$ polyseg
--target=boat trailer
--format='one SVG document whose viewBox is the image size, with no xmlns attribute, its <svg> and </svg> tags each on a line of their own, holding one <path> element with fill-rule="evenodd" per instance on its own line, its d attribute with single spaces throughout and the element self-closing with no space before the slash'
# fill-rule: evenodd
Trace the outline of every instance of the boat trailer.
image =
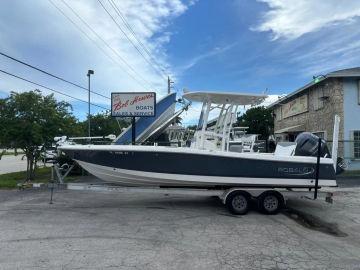
<svg viewBox="0 0 360 270">
<path fill-rule="evenodd" d="M 50 190 L 50 204 L 53 204 L 53 200 L 54 190 L 66 190 L 109 193 L 141 193 L 160 194 L 165 196 L 170 195 L 205 196 L 206 197 L 218 197 L 231 213 L 237 215 L 243 215 L 248 212 L 251 201 L 256 201 L 259 209 L 262 213 L 269 214 L 276 214 L 285 206 L 288 199 L 294 198 L 311 200 L 322 199 L 329 203 L 333 203 L 333 193 L 326 191 L 318 191 L 316 184 L 314 190 L 308 189 L 294 189 L 262 187 L 232 187 L 220 189 L 213 189 L 168 187 L 127 187 L 121 186 L 111 183 L 65 183 L 65 178 L 75 166 L 64 166 L 60 167 L 57 163 L 52 165 L 52 175 L 50 183 L 42 183 L 18 184 L 19 189 L 36 188 Z"/>
</svg>

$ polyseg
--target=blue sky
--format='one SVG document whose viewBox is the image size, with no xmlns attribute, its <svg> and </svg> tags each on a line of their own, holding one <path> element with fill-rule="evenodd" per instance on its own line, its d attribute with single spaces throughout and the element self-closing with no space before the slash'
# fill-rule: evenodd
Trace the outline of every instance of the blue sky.
<svg viewBox="0 0 360 270">
<path fill-rule="evenodd" d="M 360 66 L 360 0 L 338 0 L 316 1 L 304 0 L 264 0 L 260 1 L 240 0 L 113 0 L 138 38 L 152 57 L 143 52 L 144 58 L 133 46 L 100 5 L 99 1 L 107 8 L 135 45 L 142 50 L 137 40 L 133 37 L 111 5 L 110 0 L 36 0 L 31 1 L 13 0 L 3 0 L 0 12 L 0 51 L 70 80 L 86 86 L 88 69 L 95 69 L 95 74 L 92 79 L 93 90 L 107 96 L 116 91 L 136 91 L 155 90 L 160 97 L 166 93 L 165 73 L 170 75 L 180 93 L 184 87 L 191 90 L 208 90 L 262 93 L 266 88 L 269 95 L 278 95 L 291 92 L 307 83 L 316 75 L 339 69 Z M 87 92 L 58 81 L 0 56 L 0 69 L 16 74 L 87 101 Z M 29 91 L 35 87 L 0 73 L 0 96 L 5 96 L 11 91 Z M 57 99 L 65 99 L 73 104 L 75 115 L 82 119 L 86 116 L 87 105 L 56 94 Z M 184 116 L 186 123 L 194 122 L 199 110 L 197 105 Z M 109 100 L 93 95 L 92 102 L 109 108 Z M 70 6 L 97 34 L 96 36 L 69 8 Z M 160 66 L 165 72 L 156 72 L 148 62 Z M 58 9 L 73 21 L 81 31 L 76 28 Z M 99 108 L 93 107 L 92 112 L 98 112 Z M 100 40 L 99 36 L 107 43 L 109 47 Z M 46 94 L 51 92 L 42 89 Z"/>
</svg>

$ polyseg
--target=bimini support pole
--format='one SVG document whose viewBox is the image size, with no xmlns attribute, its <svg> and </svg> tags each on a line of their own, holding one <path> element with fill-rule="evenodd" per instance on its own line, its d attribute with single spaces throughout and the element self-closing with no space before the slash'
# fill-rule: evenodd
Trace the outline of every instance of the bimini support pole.
<svg viewBox="0 0 360 270">
<path fill-rule="evenodd" d="M 332 154 L 333 164 L 335 172 L 336 174 L 337 164 L 338 147 L 339 131 L 340 117 L 337 115 L 335 115 L 334 120 L 333 138 L 332 149 Z"/>
<path fill-rule="evenodd" d="M 226 136 L 227 132 L 230 132 L 230 129 L 229 124 L 231 124 L 231 119 L 233 107 L 233 104 L 230 104 L 226 111 L 225 119 L 223 127 L 222 136 L 221 150 L 224 151 L 225 151 L 225 149 L 227 138 Z"/>
<path fill-rule="evenodd" d="M 211 107 L 211 102 L 209 99 L 206 101 L 204 101 L 203 107 L 205 107 L 205 110 L 203 116 L 203 120 L 201 132 L 201 149 L 204 149 L 205 140 L 205 136 L 208 120 L 209 114 Z"/>
<path fill-rule="evenodd" d="M 318 187 L 319 176 L 320 168 L 320 164 L 321 150 L 321 146 L 322 140 L 320 137 L 318 140 L 318 147 L 317 158 L 315 174 L 315 187 L 314 196 L 314 200 L 317 199 Z"/>
</svg>

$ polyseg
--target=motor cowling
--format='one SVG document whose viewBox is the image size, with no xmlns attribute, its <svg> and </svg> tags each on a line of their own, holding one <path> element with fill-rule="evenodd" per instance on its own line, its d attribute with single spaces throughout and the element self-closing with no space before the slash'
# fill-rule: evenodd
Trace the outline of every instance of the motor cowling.
<svg viewBox="0 0 360 270">
<path fill-rule="evenodd" d="M 296 141 L 295 156 L 317 156 L 318 152 L 319 137 L 309 132 L 303 132 L 297 136 Z M 320 156 L 330 158 L 331 156 L 330 152 L 326 144 L 325 140 L 321 140 Z"/>
</svg>

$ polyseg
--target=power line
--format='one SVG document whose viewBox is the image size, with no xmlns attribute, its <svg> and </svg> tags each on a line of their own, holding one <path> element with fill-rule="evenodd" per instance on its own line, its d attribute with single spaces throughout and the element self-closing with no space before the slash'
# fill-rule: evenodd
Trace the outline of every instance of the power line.
<svg viewBox="0 0 360 270">
<path fill-rule="evenodd" d="M 101 1 L 102 0 L 98 0 L 98 1 L 107 14 L 109 15 L 112 20 L 116 25 L 118 28 L 124 35 L 134 47 L 147 63 L 163 78 L 164 78 L 160 71 L 155 67 L 143 53 L 129 37 L 126 33 L 107 9 L 106 8 Z"/>
<path fill-rule="evenodd" d="M 147 87 L 144 86 L 142 82 L 141 82 L 124 68 L 121 64 L 105 51 L 102 47 L 97 44 L 95 40 L 94 40 L 80 27 L 68 16 L 67 17 L 66 13 L 61 10 L 61 8 L 56 5 L 52 0 L 47 0 L 72 24 L 76 28 L 83 34 L 100 50 L 101 50 L 104 55 L 110 59 L 113 63 L 117 64 L 132 78 L 142 87 L 147 90 Z"/>
<path fill-rule="evenodd" d="M 55 4 L 52 0 L 47 0 L 68 20 L 68 21 L 91 41 L 106 57 L 114 63 L 118 65 L 135 81 L 142 87 L 145 89 L 147 89 L 148 88 L 144 86 L 142 82 L 141 82 L 122 66 L 122 64 L 121 64 L 105 51 L 102 47 L 98 45 L 96 41 L 94 40 L 80 27 L 67 15 L 66 14 L 63 10 Z"/>
<path fill-rule="evenodd" d="M 164 75 L 165 77 L 169 75 L 165 72 L 165 68 L 157 62 L 155 58 L 152 55 L 150 51 L 141 40 L 137 35 L 130 24 L 128 22 L 126 18 L 119 8 L 113 0 L 108 0 L 108 1 L 118 15 L 119 16 L 126 27 L 130 32 L 135 39 L 139 44 L 143 50 L 150 58 Z"/>
<path fill-rule="evenodd" d="M 137 35 L 130 24 L 128 22 L 125 16 L 121 11 L 117 5 L 113 0 L 108 0 L 108 1 L 113 7 L 117 13 L 120 17 L 126 27 L 130 32 L 132 35 L 138 42 L 143 49 L 149 56 L 160 69 L 164 74 L 166 77 L 167 75 L 164 67 L 157 63 L 156 59 L 152 56 L 150 51 L 147 47 L 141 40 Z"/>
<path fill-rule="evenodd" d="M 104 55 L 108 57 L 112 62 L 116 64 L 117 62 L 108 54 L 107 53 L 104 49 L 97 44 L 86 32 L 73 21 L 70 17 L 66 15 L 67 14 L 60 9 L 52 0 L 48 0 L 65 18 L 69 20 L 68 21 L 72 23 L 75 28 L 76 28 L 83 34 L 99 49 L 104 53 Z"/>
<path fill-rule="evenodd" d="M 125 59 L 112 47 L 89 25 L 72 7 L 63 0 L 61 0 L 66 7 L 71 10 L 71 11 L 87 28 L 99 39 L 106 45 L 106 47 L 110 49 L 122 62 L 125 65 L 145 83 L 152 88 L 152 87 L 151 83 L 141 76 Z M 132 78 L 141 84 L 138 79 L 129 73 L 127 72 Z M 142 85 L 145 89 L 147 88 Z M 48 0 L 50 1 L 52 0 Z"/>
<path fill-rule="evenodd" d="M 101 47 L 80 27 L 68 16 L 62 11 L 60 7 L 56 6 L 51 0 L 48 1 L 65 17 L 80 31 L 92 42 L 112 61 L 116 64 L 117 64 L 132 78 L 142 87 L 145 89 L 147 89 L 143 84 L 142 82 L 141 82 L 135 77 L 125 69 L 124 69 L 122 65 L 111 56 Z M 66 5 L 71 9 L 73 13 L 78 16 L 79 19 L 81 19 L 74 10 L 73 10 L 63 1 L 65 5 Z M 90 30 L 92 30 L 90 26 L 85 22 L 86 27 L 87 26 Z M 100 37 L 100 38 L 109 48 L 109 45 Z M 119 58 L 124 61 L 121 56 L 118 55 Z M 98 37 L 100 36 L 95 33 Z M 135 71 L 132 72 L 136 73 Z M 84 22 L 82 19 L 83 23 L 84 23 Z M 115 54 L 117 54 L 116 51 Z M 132 69 L 131 66 L 130 69 Z"/>
<path fill-rule="evenodd" d="M 66 94 L 62 92 L 51 88 L 38 83 L 32 81 L 16 75 L 0 69 L 0 72 L 5 74 L 16 78 L 27 82 L 32 84 L 46 89 L 61 95 L 66 96 L 71 98 L 85 103 L 88 104 L 88 102 L 79 98 L 74 97 L 70 95 Z M 109 110 L 108 108 L 103 107 L 103 106 L 92 103 L 89 103 L 92 105 L 98 107 L 102 109 Z"/>
<path fill-rule="evenodd" d="M 1 55 L 26 66 L 36 70 L 47 75 L 62 81 L 77 87 L 85 90 L 88 91 L 88 89 L 80 85 L 67 80 L 63 78 L 50 73 L 32 65 L 15 58 L 6 54 L 2 52 L 0 52 L 0 56 Z M 105 98 L 110 99 L 109 97 L 101 94 L 94 91 L 89 91 L 92 93 Z"/>
</svg>

